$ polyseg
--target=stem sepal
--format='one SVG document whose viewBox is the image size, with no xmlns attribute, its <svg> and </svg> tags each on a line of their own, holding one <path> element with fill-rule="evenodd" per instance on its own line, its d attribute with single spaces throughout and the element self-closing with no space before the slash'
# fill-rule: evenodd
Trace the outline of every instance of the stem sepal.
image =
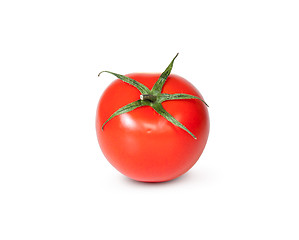
<svg viewBox="0 0 299 240">
<path fill-rule="evenodd" d="M 108 71 L 104 71 L 100 72 L 98 76 L 104 72 L 109 73 L 115 76 L 121 80 L 133 86 L 139 90 L 141 94 L 140 99 L 134 102 L 128 104 L 122 107 L 116 111 L 106 120 L 102 126 L 102 131 L 105 125 L 113 118 L 118 115 L 132 111 L 137 108 L 145 106 L 150 106 L 159 114 L 167 120 L 173 124 L 179 127 L 191 135 L 195 139 L 197 139 L 195 135 L 191 132 L 181 123 L 177 120 L 169 113 L 163 108 L 162 103 L 165 101 L 177 100 L 188 99 L 193 99 L 202 101 L 208 108 L 207 103 L 202 99 L 198 97 L 189 94 L 181 93 L 169 94 L 165 93 L 161 93 L 164 85 L 167 79 L 171 72 L 173 65 L 174 61 L 178 55 L 177 53 L 176 55 L 154 85 L 150 91 L 146 86 L 139 82 L 126 76 L 115 73 Z"/>
</svg>

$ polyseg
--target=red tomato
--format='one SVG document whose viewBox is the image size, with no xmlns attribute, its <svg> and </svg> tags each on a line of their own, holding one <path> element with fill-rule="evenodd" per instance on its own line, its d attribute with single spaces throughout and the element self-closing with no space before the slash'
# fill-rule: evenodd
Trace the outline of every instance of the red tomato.
<svg viewBox="0 0 299 240">
<path fill-rule="evenodd" d="M 201 155 L 207 142 L 209 131 L 209 117 L 207 108 L 204 103 L 196 99 L 190 99 L 166 101 L 161 104 L 171 115 L 185 126 L 195 135 L 197 139 L 195 139 L 184 130 L 176 126 L 157 113 L 152 107 L 148 106 L 140 107 L 130 112 L 124 113 L 113 118 L 102 128 L 103 123 L 118 109 L 130 103 L 140 99 L 140 92 L 134 87 L 129 84 L 117 79 L 108 86 L 99 101 L 96 116 L 96 130 L 99 144 L 103 153 L 110 163 L 119 171 L 128 177 L 137 181 L 150 182 L 159 182 L 171 180 L 187 172 L 197 161 Z M 170 74 L 165 84 L 162 89 L 162 93 L 184 93 L 203 98 L 199 92 L 193 85 L 183 78 L 177 75 Z M 134 73 L 126 75 L 151 89 L 161 74 L 151 73 Z"/>
</svg>

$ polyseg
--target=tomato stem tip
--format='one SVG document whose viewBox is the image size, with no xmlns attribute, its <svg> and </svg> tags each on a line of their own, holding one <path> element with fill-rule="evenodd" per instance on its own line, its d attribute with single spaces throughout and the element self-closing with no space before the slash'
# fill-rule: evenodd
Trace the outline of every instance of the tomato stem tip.
<svg viewBox="0 0 299 240">
<path fill-rule="evenodd" d="M 141 96 L 140 94 L 140 99 L 143 100 L 147 100 L 151 102 L 155 102 L 157 98 L 157 97 L 151 94 L 142 94 Z"/>
</svg>

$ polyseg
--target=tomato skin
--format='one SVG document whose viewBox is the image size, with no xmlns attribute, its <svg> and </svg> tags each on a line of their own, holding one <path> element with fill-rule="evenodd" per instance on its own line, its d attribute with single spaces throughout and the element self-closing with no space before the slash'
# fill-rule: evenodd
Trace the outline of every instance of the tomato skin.
<svg viewBox="0 0 299 240">
<path fill-rule="evenodd" d="M 102 131 L 102 125 L 115 111 L 133 101 L 140 99 L 140 92 L 132 86 L 118 79 L 111 83 L 103 93 L 99 101 L 96 116 L 96 131 L 99 144 L 103 153 L 109 162 L 119 171 L 128 177 L 135 180 L 145 182 L 161 182 L 171 180 L 185 173 L 196 163 L 203 151 L 207 141 L 209 133 L 209 117 L 207 107 L 198 99 L 177 100 L 167 101 L 162 103 L 163 107 L 175 118 L 189 129 L 197 138 L 196 140 L 184 130 L 174 125 L 161 116 L 153 109 L 149 106 L 140 107 L 130 112 L 119 115 L 113 118 L 106 124 Z M 184 93 L 189 94 L 203 98 L 196 88 L 186 80 L 178 75 L 170 74 L 162 90 L 162 93 Z M 125 75 L 143 84 L 151 89 L 160 76 L 160 73 L 133 73 Z"/>
</svg>

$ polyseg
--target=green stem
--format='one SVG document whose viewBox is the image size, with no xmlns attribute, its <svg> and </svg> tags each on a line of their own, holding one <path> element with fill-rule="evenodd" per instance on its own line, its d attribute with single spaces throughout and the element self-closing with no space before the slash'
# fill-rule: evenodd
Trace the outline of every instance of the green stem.
<svg viewBox="0 0 299 240">
<path fill-rule="evenodd" d="M 141 96 L 140 94 L 140 99 L 143 100 L 147 100 L 151 102 L 155 102 L 157 98 L 157 97 L 151 94 L 142 94 Z"/>
</svg>

